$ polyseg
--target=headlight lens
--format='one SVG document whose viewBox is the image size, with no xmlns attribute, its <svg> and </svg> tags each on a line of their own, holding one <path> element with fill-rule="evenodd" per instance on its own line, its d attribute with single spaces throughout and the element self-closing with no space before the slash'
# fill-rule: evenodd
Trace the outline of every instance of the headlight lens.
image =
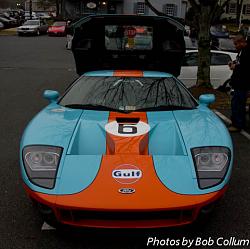
<svg viewBox="0 0 250 249">
<path fill-rule="evenodd" d="M 196 170 L 197 177 L 199 186 L 202 189 L 208 188 L 217 185 L 223 181 L 227 172 L 230 163 L 231 157 L 231 153 L 229 148 L 225 147 L 201 147 L 199 148 L 195 148 L 191 149 L 192 154 Z"/>
<path fill-rule="evenodd" d="M 39 146 L 33 145 L 35 146 L 28 146 L 23 149 L 23 160 L 26 172 L 31 182 L 39 186 L 50 189 L 54 187 L 55 183 L 56 176 L 62 152 L 62 148 L 58 147 L 50 146 Z"/>
</svg>

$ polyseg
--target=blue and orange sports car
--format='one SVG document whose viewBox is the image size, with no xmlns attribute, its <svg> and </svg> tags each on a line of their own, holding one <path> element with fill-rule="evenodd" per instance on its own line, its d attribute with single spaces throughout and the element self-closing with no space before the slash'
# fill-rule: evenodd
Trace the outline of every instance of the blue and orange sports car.
<svg viewBox="0 0 250 249">
<path fill-rule="evenodd" d="M 171 37 L 181 31 L 181 27 L 173 19 L 157 17 L 133 17 L 134 25 L 128 17 L 101 17 L 103 28 L 103 34 L 109 37 L 103 39 L 103 51 L 108 52 L 101 54 L 104 64 L 97 60 L 102 70 L 87 72 L 93 60 L 88 63 L 77 55 L 78 46 L 89 46 L 91 51 L 79 49 L 80 53 L 95 54 L 88 42 L 92 42 L 91 26 L 100 23 L 94 18 L 84 19 L 80 31 L 83 35 L 78 34 L 76 28 L 73 43 L 73 51 L 80 76 L 60 98 L 58 91 L 46 90 L 43 96 L 51 102 L 30 122 L 23 135 L 21 143 L 20 156 L 21 171 L 25 189 L 28 194 L 37 204 L 46 221 L 50 224 L 62 223 L 75 226 L 117 228 L 148 228 L 184 225 L 195 221 L 201 212 L 205 212 L 226 192 L 232 169 L 233 155 L 231 138 L 225 126 L 220 120 L 207 106 L 215 100 L 212 94 L 201 95 L 198 102 L 174 75 L 178 73 L 180 68 L 167 63 L 166 72 L 143 70 L 152 64 L 139 63 L 142 56 L 153 58 L 149 50 L 166 48 L 162 55 L 171 54 L 177 65 L 182 53 L 181 45 L 183 41 L 176 38 L 175 49 L 171 51 L 166 47 L 155 44 L 161 40 L 153 37 L 159 33 L 158 25 L 164 23 L 173 29 Z M 141 50 L 133 40 L 139 28 L 144 31 L 147 41 Z M 114 61 L 121 61 L 121 70 L 105 70 L 109 63 L 114 67 L 120 67 Z M 111 23 L 112 18 L 119 18 L 119 28 Z M 155 70 L 161 65 L 155 62 Z M 129 62 L 132 69 L 127 69 Z M 166 38 L 161 29 L 161 35 Z"/>
</svg>

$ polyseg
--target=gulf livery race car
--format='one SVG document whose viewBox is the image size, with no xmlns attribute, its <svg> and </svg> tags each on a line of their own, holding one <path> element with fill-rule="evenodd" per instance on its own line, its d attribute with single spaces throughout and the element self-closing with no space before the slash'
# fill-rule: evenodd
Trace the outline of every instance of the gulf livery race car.
<svg viewBox="0 0 250 249">
<path fill-rule="evenodd" d="M 174 75 L 178 75 L 180 60 L 183 51 L 181 33 L 182 27 L 172 19 L 159 17 L 135 17 L 97 16 L 82 20 L 80 34 L 75 31 L 72 48 L 80 77 L 72 83 L 60 98 L 58 91 L 46 90 L 43 96 L 51 102 L 30 123 L 26 129 L 21 140 L 20 161 L 25 190 L 38 206 L 46 221 L 53 225 L 60 223 L 76 226 L 115 228 L 146 228 L 176 226 L 193 223 L 201 212 L 207 212 L 216 201 L 222 197 L 227 188 L 232 169 L 233 155 L 231 138 L 225 126 L 220 120 L 207 106 L 215 100 L 212 94 L 201 95 L 198 102 Z M 163 50 L 162 54 L 171 56 L 176 64 L 166 63 L 166 70 L 172 73 L 146 70 L 153 65 L 140 62 L 142 56 L 153 58 L 149 51 L 165 46 L 160 45 L 158 24 L 164 24 L 176 39 L 175 50 Z M 103 35 L 109 28 L 109 38 L 114 39 L 117 28 L 113 23 L 116 19 L 123 29 L 119 35 L 119 41 L 103 39 L 103 54 L 99 54 L 102 58 L 103 64 L 99 61 L 101 70 L 87 72 L 92 65 L 81 58 L 78 53 L 95 54 L 96 50 L 82 49 L 88 41 L 100 43 L 101 36 L 93 39 L 92 27 L 99 28 Z M 135 37 L 126 31 L 127 26 L 131 30 L 132 25 L 137 29 L 142 25 L 152 39 L 147 50 L 138 48 L 128 35 Z M 113 67 L 119 67 L 123 69 L 108 70 L 107 60 Z M 156 61 L 153 68 L 158 69 L 161 65 Z M 161 29 L 161 36 L 166 37 Z M 109 53 L 109 60 L 104 52 Z M 129 62 L 132 69 L 128 70 Z M 120 40 L 121 33 L 124 39 Z M 122 64 L 117 65 L 116 60 Z"/>
</svg>

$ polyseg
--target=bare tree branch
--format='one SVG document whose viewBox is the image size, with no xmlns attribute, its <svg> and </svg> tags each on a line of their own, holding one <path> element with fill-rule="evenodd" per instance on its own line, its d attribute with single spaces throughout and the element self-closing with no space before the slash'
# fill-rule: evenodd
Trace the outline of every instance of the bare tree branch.
<svg viewBox="0 0 250 249">
<path fill-rule="evenodd" d="M 195 1 L 197 0 L 189 0 L 189 2 L 194 9 L 194 10 L 198 12 L 199 10 L 200 12 L 200 5 Z"/>
<path fill-rule="evenodd" d="M 145 4 L 157 15 L 158 15 L 169 16 L 164 13 L 158 10 L 153 6 L 149 0 L 145 0 Z"/>
<path fill-rule="evenodd" d="M 210 23 L 212 24 L 221 16 L 224 11 L 222 7 L 218 4 L 218 0 L 216 0 L 214 3 L 214 5 L 212 9 L 211 8 Z"/>
<path fill-rule="evenodd" d="M 232 0 L 226 0 L 221 6 L 222 9 L 226 8 L 224 7 Z"/>
</svg>

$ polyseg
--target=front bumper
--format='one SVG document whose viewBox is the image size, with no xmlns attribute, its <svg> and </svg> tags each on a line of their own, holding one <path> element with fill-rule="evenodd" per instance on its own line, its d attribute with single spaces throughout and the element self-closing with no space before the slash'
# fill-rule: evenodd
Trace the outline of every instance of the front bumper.
<svg viewBox="0 0 250 249">
<path fill-rule="evenodd" d="M 46 33 L 50 36 L 66 36 L 66 33 L 64 32 L 48 32 Z"/>
<path fill-rule="evenodd" d="M 17 33 L 20 34 L 36 34 L 37 30 L 17 30 Z"/>
<path fill-rule="evenodd" d="M 153 228 L 179 226 L 189 224 L 195 221 L 201 211 L 206 210 L 214 203 L 223 196 L 228 186 L 219 191 L 207 194 L 197 196 L 189 195 L 181 195 L 182 201 L 184 204 L 186 199 L 188 204 L 180 206 L 171 204 L 169 206 L 152 209 L 144 209 L 142 204 L 140 208 L 132 209 L 105 209 L 93 207 L 77 207 L 69 200 L 77 199 L 81 193 L 70 195 L 61 196 L 44 194 L 32 191 L 25 184 L 25 189 L 31 199 L 35 201 L 46 210 L 46 213 L 53 213 L 59 223 L 80 227 L 112 228 Z"/>
</svg>

